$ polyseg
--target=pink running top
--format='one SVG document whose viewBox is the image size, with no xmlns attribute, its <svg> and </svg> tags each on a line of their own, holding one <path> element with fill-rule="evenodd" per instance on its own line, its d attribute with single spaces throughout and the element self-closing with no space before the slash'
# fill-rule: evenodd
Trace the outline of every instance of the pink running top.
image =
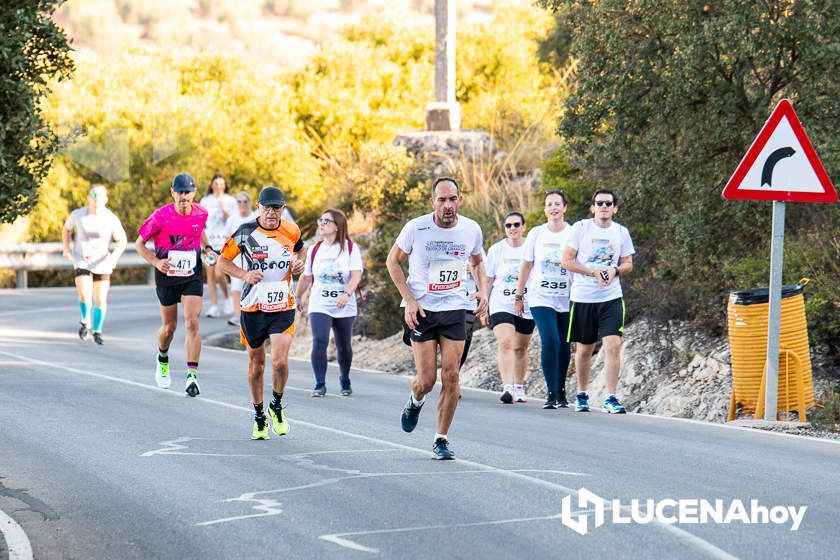
<svg viewBox="0 0 840 560">
<path fill-rule="evenodd" d="M 180 215 L 175 209 L 173 202 L 156 210 L 148 217 L 137 231 L 145 242 L 153 238 L 156 257 L 162 259 L 167 258 L 171 250 L 189 251 L 193 249 L 196 253 L 196 267 L 195 272 L 201 272 L 201 235 L 208 217 L 208 212 L 200 205 L 192 203 L 191 213 L 187 215 Z M 167 277 L 156 270 L 156 278 L 160 281 Z M 183 279 L 177 279 L 170 279 L 177 282 Z"/>
</svg>

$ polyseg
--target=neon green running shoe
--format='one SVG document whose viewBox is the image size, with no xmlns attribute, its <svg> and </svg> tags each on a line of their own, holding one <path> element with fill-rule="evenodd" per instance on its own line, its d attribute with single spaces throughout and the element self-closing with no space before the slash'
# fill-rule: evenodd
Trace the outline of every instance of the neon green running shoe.
<svg viewBox="0 0 840 560">
<path fill-rule="evenodd" d="M 275 434 L 280 435 L 286 435 L 289 431 L 289 425 L 287 421 L 281 404 L 277 403 L 276 408 L 274 404 L 269 404 L 269 413 L 271 417 L 273 426 L 272 427 Z"/>
<path fill-rule="evenodd" d="M 171 379 L 169 373 L 169 362 L 164 363 L 156 360 L 157 367 L 156 368 L 156 377 L 155 379 L 158 387 L 166 389 L 170 387 L 171 383 Z"/>
<path fill-rule="evenodd" d="M 255 416 L 253 426 L 251 440 L 269 440 L 268 419 L 263 415 L 259 416 Z"/>
</svg>

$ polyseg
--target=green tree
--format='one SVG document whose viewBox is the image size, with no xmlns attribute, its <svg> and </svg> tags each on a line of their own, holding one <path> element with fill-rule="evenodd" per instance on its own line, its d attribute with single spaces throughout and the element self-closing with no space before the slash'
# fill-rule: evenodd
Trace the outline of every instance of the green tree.
<svg viewBox="0 0 840 560">
<path fill-rule="evenodd" d="M 566 100 L 566 110 L 559 122 L 559 132 L 567 141 L 574 165 L 585 170 L 603 186 L 614 186 L 620 191 L 619 219 L 630 227 L 637 244 L 637 273 L 629 283 L 644 308 L 668 317 L 690 316 L 719 331 L 722 327 L 726 292 L 750 275 L 736 277 L 732 272 L 768 253 L 770 206 L 762 203 L 722 201 L 720 191 L 775 104 L 784 96 L 792 101 L 831 176 L 840 172 L 840 85 L 835 66 L 840 49 L 840 4 L 832 0 L 755 2 L 732 0 L 697 2 L 638 0 L 605 0 L 598 2 L 539 0 L 541 5 L 559 11 L 572 31 L 572 54 L 579 58 L 577 90 Z M 825 253 L 815 269 L 826 272 L 840 257 L 835 241 L 840 222 L 838 205 L 792 205 L 787 218 L 791 243 L 810 235 L 819 236 Z M 835 307 L 839 305 L 836 279 L 829 285 Z M 835 334 L 840 323 L 836 310 L 831 321 Z M 804 272 L 791 270 L 789 280 L 794 280 Z M 813 323 L 818 332 L 826 327 Z"/>
<path fill-rule="evenodd" d="M 46 174 L 58 145 L 56 136 L 40 115 L 38 104 L 49 93 L 52 81 L 67 78 L 74 68 L 69 55 L 70 48 L 66 36 L 52 21 L 51 16 L 62 0 L 7 0 L 0 8 L 0 77 L 0 141 L 0 222 L 10 222 L 29 211 L 35 203 L 38 184 Z"/>
<path fill-rule="evenodd" d="M 30 215 L 30 233 L 35 241 L 58 240 L 61 225 L 70 208 L 83 202 L 89 181 L 103 181 L 111 185 L 110 202 L 128 230 L 134 230 L 155 207 L 170 201 L 169 186 L 173 175 L 186 170 L 198 181 L 200 199 L 214 171 L 224 172 L 234 190 L 245 189 L 254 194 L 266 184 L 275 184 L 284 190 L 296 215 L 321 205 L 322 198 L 317 167 L 310 156 L 310 150 L 289 109 L 291 95 L 289 89 L 275 78 L 255 73 L 243 59 L 215 54 L 171 55 L 158 50 L 128 50 L 111 62 L 104 73 L 100 58 L 79 56 L 79 69 L 74 80 L 58 87 L 45 105 L 45 115 L 60 133 L 72 139 L 42 184 L 43 200 Z"/>
</svg>

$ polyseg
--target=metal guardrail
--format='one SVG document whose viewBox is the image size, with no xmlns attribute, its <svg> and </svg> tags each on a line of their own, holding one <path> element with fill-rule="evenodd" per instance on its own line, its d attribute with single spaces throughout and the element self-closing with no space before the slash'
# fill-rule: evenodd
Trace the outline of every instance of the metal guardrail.
<svg viewBox="0 0 840 560">
<path fill-rule="evenodd" d="M 58 242 L 46 243 L 0 244 L 0 269 L 11 269 L 16 271 L 16 288 L 28 288 L 28 271 L 37 270 L 49 270 L 72 269 L 74 265 L 63 257 L 63 244 Z M 154 282 L 154 269 L 136 251 L 134 244 L 129 242 L 125 251 L 117 263 L 117 268 L 148 268 L 150 284 Z"/>
</svg>

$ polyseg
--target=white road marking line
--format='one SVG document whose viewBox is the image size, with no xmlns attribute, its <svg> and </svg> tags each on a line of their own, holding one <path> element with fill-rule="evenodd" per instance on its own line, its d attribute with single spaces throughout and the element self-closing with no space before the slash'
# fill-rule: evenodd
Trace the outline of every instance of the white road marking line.
<svg viewBox="0 0 840 560">
<path fill-rule="evenodd" d="M 259 499 L 246 497 L 244 495 L 237 498 L 228 499 L 223 501 L 228 502 L 240 501 L 243 502 L 255 502 L 258 504 L 251 507 L 255 510 L 262 510 L 263 513 L 231 517 L 198 523 L 195 526 L 206 526 L 228 522 L 246 519 L 269 516 L 278 515 L 284 511 L 278 507 L 283 504 L 274 500 L 268 499 Z"/>
<path fill-rule="evenodd" d="M 9 560 L 32 560 L 33 554 L 30 542 L 25 532 L 20 525 L 4 512 L 0 509 L 0 533 L 5 539 Z"/>
<path fill-rule="evenodd" d="M 48 371 L 59 369 L 110 381 L 159 392 L 178 398 L 183 398 L 180 393 L 161 389 L 150 385 L 70 367 L 0 350 L 0 354 L 34 364 L 46 366 Z M 736 558 L 713 544 L 676 526 L 657 523 L 651 524 L 669 533 L 678 541 L 718 559 L 732 560 Z M 304 421 L 297 420 L 289 423 L 304 426 L 343 436 L 358 439 L 379 445 L 385 445 L 426 456 L 430 455 L 428 450 L 401 444 Z M 505 470 L 497 467 L 463 459 L 458 459 L 460 464 L 498 473 L 504 476 L 526 481 L 570 494 L 577 498 L 578 492 L 571 488 L 524 474 Z M 250 408 L 198 396 L 194 400 L 236 410 L 249 412 Z"/>
<path fill-rule="evenodd" d="M 267 494 L 285 493 L 322 487 L 339 483 L 344 481 L 393 477 L 447 476 L 470 474 L 497 474 L 497 472 L 476 469 L 453 471 L 388 472 L 382 473 L 366 473 L 353 470 L 348 470 L 331 467 L 324 467 L 325 469 L 348 473 L 350 475 L 323 479 L 307 484 L 291 487 L 245 493 L 235 498 L 223 500 L 223 502 L 230 502 L 237 501 L 246 502 L 253 501 L 262 504 L 262 500 L 255 497 Z M 256 516 L 238 516 L 213 520 L 195 524 L 200 525 L 218 524 Z M 560 471 L 529 469 L 505 471 L 508 472 L 531 472 L 562 473 L 574 476 L 588 476 L 583 473 L 567 473 Z M 253 509 L 261 509 L 257 505 Z M 343 536 L 357 533 L 347 533 Z M 283 511 L 279 510 L 275 515 Z M 255 517 L 265 516 L 262 514 Z"/>
<path fill-rule="evenodd" d="M 551 514 L 551 515 L 520 518 L 503 519 L 499 520 L 453 524 L 421 526 L 365 531 L 320 535 L 320 539 L 351 549 L 364 552 L 379 553 L 379 549 L 367 547 L 356 542 L 345 538 L 349 536 L 359 536 L 379 534 L 422 531 L 442 529 L 449 529 L 457 527 L 474 527 L 487 526 L 560 519 L 563 513 Z M 590 509 L 572 511 L 572 515 L 587 514 L 595 512 Z M 606 506 L 604 511 L 609 511 L 612 507 Z"/>
</svg>

